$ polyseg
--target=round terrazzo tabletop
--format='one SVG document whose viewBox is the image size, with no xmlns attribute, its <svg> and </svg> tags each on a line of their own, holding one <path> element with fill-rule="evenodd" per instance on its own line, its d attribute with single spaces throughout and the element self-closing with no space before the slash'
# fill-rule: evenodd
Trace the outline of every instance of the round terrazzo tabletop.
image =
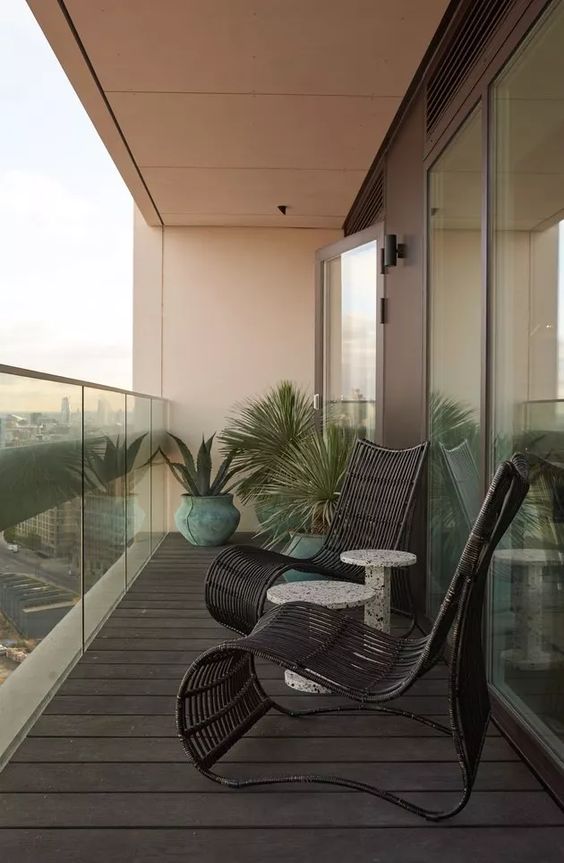
<svg viewBox="0 0 564 863">
<path fill-rule="evenodd" d="M 307 581 L 276 585 L 270 588 L 267 593 L 267 599 L 274 604 L 283 604 L 295 601 L 301 601 L 310 602 L 327 608 L 338 609 L 352 608 L 362 606 L 375 597 L 375 592 L 373 588 L 367 585 L 341 581 L 320 580 L 316 581 Z"/>
<path fill-rule="evenodd" d="M 366 567 L 397 568 L 410 566 L 414 565 L 417 561 L 416 555 L 405 551 L 370 549 L 362 549 L 358 550 L 350 550 L 346 551 L 341 554 L 341 560 L 345 563 Z"/>
</svg>

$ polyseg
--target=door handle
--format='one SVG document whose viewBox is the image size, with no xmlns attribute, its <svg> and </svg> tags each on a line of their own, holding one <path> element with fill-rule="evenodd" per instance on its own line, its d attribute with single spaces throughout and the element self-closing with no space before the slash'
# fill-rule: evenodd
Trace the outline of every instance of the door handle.
<svg viewBox="0 0 564 863">
<path fill-rule="evenodd" d="M 313 406 L 314 410 L 319 410 L 320 406 L 320 394 L 316 392 L 313 396 Z"/>
</svg>

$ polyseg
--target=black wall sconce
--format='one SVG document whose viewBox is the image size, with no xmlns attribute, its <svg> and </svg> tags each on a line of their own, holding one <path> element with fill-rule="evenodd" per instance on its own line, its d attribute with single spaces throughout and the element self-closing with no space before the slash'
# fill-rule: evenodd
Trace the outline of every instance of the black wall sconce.
<svg viewBox="0 0 564 863">
<path fill-rule="evenodd" d="M 397 243 L 397 234 L 386 234 L 384 238 L 384 244 L 382 256 L 382 263 L 383 271 L 389 267 L 393 267 L 397 265 L 397 260 L 406 258 L 406 247 L 404 243 Z"/>
</svg>

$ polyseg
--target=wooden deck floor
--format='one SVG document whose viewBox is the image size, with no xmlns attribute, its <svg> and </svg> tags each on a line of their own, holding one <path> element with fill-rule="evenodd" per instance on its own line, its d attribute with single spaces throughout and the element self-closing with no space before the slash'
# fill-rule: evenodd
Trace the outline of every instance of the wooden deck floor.
<svg viewBox="0 0 564 863">
<path fill-rule="evenodd" d="M 179 680 L 190 660 L 227 634 L 209 618 L 203 603 L 202 579 L 213 552 L 191 548 L 177 535 L 169 535 L 0 776 L 0 858 L 11 863 L 49 863 L 53 861 L 158 863 L 165 861 L 264 863 L 319 861 L 323 863 L 422 863 L 426 861 L 498 863 L 554 863 L 564 861 L 564 814 L 497 730 L 491 727 L 473 798 L 465 810 L 451 821 L 434 826 L 374 797 L 325 786 L 285 786 L 229 792 L 201 777 L 187 761 L 175 733 L 174 698 Z M 293 719 L 268 715 L 225 759 L 226 773 L 313 771 L 354 776 L 441 806 L 458 794 L 459 778 L 450 741 L 406 720 L 363 716 Z M 445 672 L 439 668 L 403 699 L 404 706 L 432 715 L 445 715 Z M 288 694 L 278 669 L 261 667 L 270 687 L 290 704 L 315 703 L 319 698 Z"/>
</svg>

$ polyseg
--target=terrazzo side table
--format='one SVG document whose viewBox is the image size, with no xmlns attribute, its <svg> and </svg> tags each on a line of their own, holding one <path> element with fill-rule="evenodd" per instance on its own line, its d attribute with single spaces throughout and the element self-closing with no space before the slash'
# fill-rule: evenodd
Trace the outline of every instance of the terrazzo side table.
<svg viewBox="0 0 564 863">
<path fill-rule="evenodd" d="M 374 598 L 365 604 L 365 624 L 389 634 L 391 629 L 391 579 L 393 569 L 413 566 L 417 561 L 416 555 L 406 551 L 364 549 L 346 551 L 341 554 L 341 559 L 344 563 L 365 567 L 365 584 L 374 590 Z"/>
<path fill-rule="evenodd" d="M 547 669 L 557 661 L 557 656 L 553 653 L 545 650 L 543 646 L 543 594 L 547 582 L 545 568 L 564 563 L 564 553 L 554 550 L 518 549 L 503 549 L 495 553 L 494 559 L 521 569 L 522 577 L 514 579 L 512 592 L 515 615 L 514 646 L 502 651 L 502 657 L 515 666 L 523 670 L 540 670 Z"/>
<path fill-rule="evenodd" d="M 270 588 L 267 593 L 267 599 L 274 604 L 284 604 L 290 602 L 301 601 L 310 602 L 327 608 L 343 610 L 363 606 L 374 599 L 374 590 L 372 586 L 343 581 L 324 580 L 294 582 L 276 585 Z M 285 681 L 288 686 L 302 692 L 318 694 L 326 694 L 330 691 L 318 683 L 313 682 L 290 670 L 285 670 Z"/>
</svg>

